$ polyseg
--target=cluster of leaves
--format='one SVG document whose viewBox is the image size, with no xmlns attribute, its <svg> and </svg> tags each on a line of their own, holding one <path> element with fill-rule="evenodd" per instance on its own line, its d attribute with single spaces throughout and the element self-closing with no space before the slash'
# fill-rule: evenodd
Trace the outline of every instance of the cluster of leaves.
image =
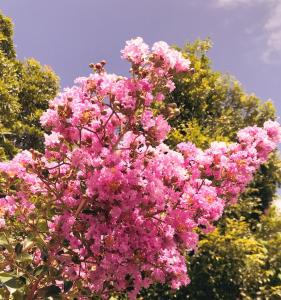
<svg viewBox="0 0 281 300">
<path fill-rule="evenodd" d="M 55 281 L 60 275 L 58 270 L 54 267 L 48 267 L 47 264 L 32 267 L 33 257 L 30 253 L 30 251 L 34 246 L 35 243 L 41 245 L 44 250 L 44 242 L 40 233 L 46 231 L 46 223 L 42 222 L 39 223 L 35 222 L 35 216 L 32 217 L 31 224 L 33 231 L 38 233 L 36 238 L 34 238 L 34 234 L 27 235 L 25 229 L 21 226 L 20 222 L 16 222 L 11 226 L 8 229 L 5 233 L 2 232 L 0 236 L 1 254 L 5 256 L 1 259 L 0 267 L 1 271 L 0 276 L 1 283 L 0 294 L 4 299 L 10 299 L 9 296 L 13 299 L 25 299 L 24 294 L 25 288 L 28 283 L 44 276 L 47 274 Z M 55 285 L 48 285 L 43 288 L 38 289 L 38 296 L 45 298 L 49 296 L 56 296 L 61 292 Z M 5 271 L 6 266 L 12 262 L 14 268 L 14 272 L 9 272 Z M 48 253 L 43 251 L 42 255 L 45 263 L 48 261 Z M 2 250 L 7 249 L 9 252 L 14 254 L 8 258 Z"/>
<path fill-rule="evenodd" d="M 34 59 L 28 59 L 23 62 L 16 59 L 16 55 L 13 43 L 13 26 L 11 20 L 0 13 L 0 160 L 11 158 L 20 149 L 30 149 L 28 148 L 42 149 L 42 139 L 43 133 L 39 122 L 39 118 L 42 113 L 48 106 L 48 100 L 52 99 L 56 94 L 58 90 L 58 78 L 50 68 L 42 65 Z"/>
<path fill-rule="evenodd" d="M 281 259 L 277 249 L 281 250 L 281 242 L 280 238 L 281 226 L 280 218 L 272 208 L 268 209 L 275 198 L 277 189 L 281 182 L 281 165 L 278 153 L 274 153 L 266 164 L 262 165 L 254 180 L 240 198 L 237 204 L 228 208 L 219 222 L 215 231 L 206 236 L 201 236 L 198 251 L 187 256 L 187 263 L 190 270 L 191 284 L 177 292 L 171 291 L 166 287 L 159 285 L 142 293 L 141 298 L 146 299 L 260 299 L 281 299 Z M 239 82 L 232 77 L 212 70 L 210 60 L 206 54 L 212 45 L 209 40 L 199 40 L 192 44 L 187 44 L 182 50 L 190 59 L 195 72 L 192 76 L 185 76 L 178 79 L 175 90 L 169 100 L 176 103 L 180 109 L 180 113 L 177 118 L 170 121 L 173 129 L 169 137 L 169 143 L 174 146 L 180 141 L 190 141 L 203 148 L 208 147 L 211 142 L 215 140 L 230 142 L 235 140 L 235 134 L 240 128 L 256 124 L 261 124 L 267 119 L 275 119 L 275 110 L 273 104 L 269 101 L 263 102 L 254 95 L 245 93 Z"/>
</svg>

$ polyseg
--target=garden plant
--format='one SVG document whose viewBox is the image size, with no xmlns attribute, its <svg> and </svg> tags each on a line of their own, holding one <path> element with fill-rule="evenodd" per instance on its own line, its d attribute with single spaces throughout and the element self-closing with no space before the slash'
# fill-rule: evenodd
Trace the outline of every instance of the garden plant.
<svg viewBox="0 0 281 300">
<path fill-rule="evenodd" d="M 180 114 L 177 105 L 165 101 L 175 89 L 174 78 L 186 73 L 193 74 L 189 59 L 163 42 L 156 42 L 150 50 L 140 37 L 127 42 L 121 53 L 123 58 L 131 63 L 129 78 L 106 73 L 104 61 L 91 65 L 93 72 L 89 77 L 78 78 L 72 88 L 66 89 L 49 103 L 49 109 L 41 116 L 41 124 L 46 130 L 43 151 L 32 150 L 20 152 L 10 161 L 0 163 L 1 180 L 0 185 L 0 236 L 2 296 L 7 298 L 11 293 L 15 297 L 26 299 L 57 297 L 65 299 L 91 299 L 95 296 L 107 299 L 112 295 L 126 294 L 133 300 L 142 288 L 147 288 L 154 283 L 166 283 L 175 289 L 189 284 L 186 262 L 187 254 L 197 249 L 199 234 L 211 232 L 226 207 L 235 203 L 260 166 L 265 162 L 281 140 L 281 127 L 276 121 L 268 120 L 261 126 L 251 126 L 238 131 L 236 142 L 214 142 L 204 151 L 189 141 L 168 145 L 165 141 L 171 129 L 168 122 Z"/>
</svg>

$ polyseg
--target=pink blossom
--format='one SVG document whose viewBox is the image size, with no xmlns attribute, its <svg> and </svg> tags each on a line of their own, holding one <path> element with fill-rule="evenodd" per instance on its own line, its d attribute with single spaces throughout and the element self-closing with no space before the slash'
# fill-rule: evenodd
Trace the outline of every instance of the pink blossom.
<svg viewBox="0 0 281 300">
<path fill-rule="evenodd" d="M 45 136 L 45 149 L 43 153 L 24 151 L 17 155 L 12 161 L 0 163 L 0 168 L 7 196 L 0 198 L 0 228 L 5 230 L 5 223 L 21 222 L 21 231 L 30 228 L 30 216 L 46 221 L 47 227 L 39 240 L 43 238 L 52 262 L 60 269 L 63 277 L 74 281 L 96 294 L 108 299 L 111 293 L 131 291 L 127 295 L 134 300 L 141 289 L 157 282 L 169 284 L 173 288 L 178 288 L 189 283 L 185 258 L 187 252 L 197 248 L 199 231 L 207 233 L 214 228 L 214 222 L 220 218 L 226 206 L 234 202 L 252 179 L 254 173 L 276 147 L 281 138 L 281 129 L 277 122 L 267 121 L 262 128 L 256 126 L 243 129 L 238 133 L 238 142 L 231 144 L 213 142 L 208 150 L 203 151 L 190 142 L 178 144 L 176 151 L 163 143 L 171 129 L 165 117 L 154 110 L 156 102 L 163 101 L 168 93 L 174 89 L 173 74 L 189 70 L 189 60 L 163 42 L 155 43 L 151 52 L 141 38 L 128 41 L 121 55 L 132 63 L 131 74 L 128 78 L 106 73 L 104 68 L 89 76 L 77 78 L 75 87 L 66 89 L 51 102 L 49 108 L 41 118 L 41 124 L 52 132 Z M 33 248 L 34 265 L 39 264 L 42 245 L 38 242 Z"/>
<path fill-rule="evenodd" d="M 281 130 L 280 126 L 278 122 L 269 120 L 270 121 L 265 122 L 264 125 L 264 129 L 266 130 L 269 137 L 269 138 L 273 140 L 273 142 L 278 143 L 281 141 Z"/>
<path fill-rule="evenodd" d="M 125 48 L 121 51 L 122 55 L 122 58 L 126 59 L 130 61 L 135 64 L 139 64 L 140 63 L 145 59 L 148 54 L 149 49 L 148 45 L 144 43 L 142 38 L 140 37 L 138 37 L 136 38 L 126 42 L 126 44 Z"/>
<path fill-rule="evenodd" d="M 5 219 L 0 217 L 0 229 L 5 227 L 6 224 Z"/>
<path fill-rule="evenodd" d="M 161 41 L 156 43 L 155 43 L 152 48 L 152 52 L 156 57 L 156 58 L 161 60 L 164 64 L 167 69 L 175 69 L 177 73 L 178 72 L 183 72 L 189 70 L 190 62 L 189 60 L 184 58 L 181 53 L 171 48 L 170 47 L 166 42 Z"/>
</svg>

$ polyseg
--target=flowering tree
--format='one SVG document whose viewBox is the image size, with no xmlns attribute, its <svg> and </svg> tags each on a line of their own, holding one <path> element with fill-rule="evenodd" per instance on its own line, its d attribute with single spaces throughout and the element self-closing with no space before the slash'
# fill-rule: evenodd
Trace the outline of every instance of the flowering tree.
<svg viewBox="0 0 281 300">
<path fill-rule="evenodd" d="M 97 295 L 106 298 L 115 293 L 127 293 L 131 299 L 135 298 L 140 289 L 155 282 L 168 283 L 175 289 L 190 282 L 186 272 L 185 253 L 196 248 L 200 231 L 207 232 L 212 229 L 214 221 L 219 220 L 225 206 L 234 202 L 252 178 L 254 172 L 281 140 L 281 128 L 277 122 L 267 121 L 263 128 L 249 127 L 238 132 L 238 142 L 233 144 L 214 143 L 204 152 L 191 143 L 179 143 L 176 152 L 163 143 L 170 129 L 166 120 L 177 114 L 176 105 L 167 104 L 163 115 L 155 113 L 154 107 L 164 101 L 166 95 L 174 89 L 173 76 L 178 73 L 189 71 L 189 60 L 163 42 L 156 42 L 150 50 L 140 37 L 127 42 L 121 56 L 131 63 L 130 78 L 107 74 L 103 62 L 92 66 L 94 73 L 87 78 L 78 78 L 74 87 L 67 89 L 50 103 L 49 109 L 41 116 L 41 123 L 51 133 L 45 136 L 45 152 L 23 151 L 10 162 L 0 163 L 1 178 L 0 219 L 1 268 L 3 272 L 0 277 L 4 285 L 3 293 L 21 293 L 28 298 L 55 296 L 61 294 L 89 299 L 90 295 Z"/>
</svg>

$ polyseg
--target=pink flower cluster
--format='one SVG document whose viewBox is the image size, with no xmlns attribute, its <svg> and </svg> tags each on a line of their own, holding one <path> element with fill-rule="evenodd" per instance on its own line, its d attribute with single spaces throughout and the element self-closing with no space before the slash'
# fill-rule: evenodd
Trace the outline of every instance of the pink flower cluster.
<svg viewBox="0 0 281 300">
<path fill-rule="evenodd" d="M 44 236 L 53 265 L 59 266 L 63 271 L 64 278 L 74 281 L 80 281 L 93 292 L 106 298 L 113 292 L 127 292 L 130 298 L 134 299 L 141 288 L 145 288 L 156 282 L 169 283 L 174 289 L 189 283 L 185 260 L 186 252 L 196 248 L 199 229 L 210 231 L 213 222 L 219 219 L 226 204 L 234 202 L 252 178 L 253 174 L 281 140 L 281 129 L 277 122 L 269 121 L 264 124 L 264 128 L 252 127 L 241 130 L 238 134 L 238 142 L 234 144 L 215 143 L 206 151 L 199 150 L 192 143 L 180 143 L 176 152 L 163 143 L 169 131 L 169 126 L 163 115 L 157 115 L 151 107 L 171 91 L 173 74 L 189 70 L 189 60 L 163 42 L 155 43 L 151 51 L 141 38 L 128 41 L 121 55 L 132 63 L 131 78 L 107 74 L 101 64 L 94 65 L 96 72 L 88 77 L 76 79 L 77 85 L 66 90 L 50 103 L 50 108 L 42 115 L 41 122 L 51 133 L 45 136 L 45 154 L 33 151 L 20 153 L 10 162 L 0 163 L 0 170 L 11 186 L 17 180 L 18 192 L 11 192 L 1 199 L 0 223 L 3 229 L 7 220 L 12 216 L 19 218 L 28 226 L 28 215 L 34 211 L 38 217 L 47 218 L 48 226 Z M 40 264 L 40 250 L 39 246 L 34 253 L 36 264 Z M 36 196 L 45 204 L 41 207 L 32 204 Z"/>
</svg>

